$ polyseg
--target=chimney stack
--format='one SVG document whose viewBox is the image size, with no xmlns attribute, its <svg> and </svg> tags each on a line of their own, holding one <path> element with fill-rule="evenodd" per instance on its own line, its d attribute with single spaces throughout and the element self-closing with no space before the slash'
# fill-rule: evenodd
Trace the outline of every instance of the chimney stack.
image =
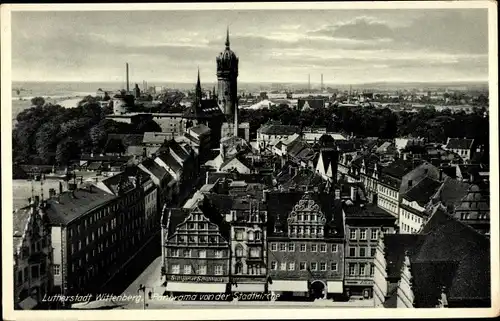
<svg viewBox="0 0 500 321">
<path fill-rule="evenodd" d="M 128 95 L 129 92 L 129 65 L 130 64 L 126 63 L 126 89 Z"/>
</svg>

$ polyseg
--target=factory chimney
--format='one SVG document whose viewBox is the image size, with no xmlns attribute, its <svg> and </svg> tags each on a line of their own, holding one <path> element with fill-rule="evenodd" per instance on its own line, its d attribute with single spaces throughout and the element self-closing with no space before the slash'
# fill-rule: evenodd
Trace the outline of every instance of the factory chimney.
<svg viewBox="0 0 500 321">
<path fill-rule="evenodd" d="M 126 63 L 126 89 L 128 95 L 129 92 L 129 65 L 130 64 Z"/>
</svg>

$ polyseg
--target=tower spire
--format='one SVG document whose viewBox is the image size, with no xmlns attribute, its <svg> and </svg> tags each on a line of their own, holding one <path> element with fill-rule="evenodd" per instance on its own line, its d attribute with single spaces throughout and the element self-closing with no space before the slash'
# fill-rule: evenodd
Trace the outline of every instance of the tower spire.
<svg viewBox="0 0 500 321">
<path fill-rule="evenodd" d="M 202 92 L 200 78 L 200 73 L 199 68 L 198 66 L 198 71 L 197 82 L 195 92 L 195 109 L 199 108 L 199 107 L 201 104 L 202 96 Z"/>
<path fill-rule="evenodd" d="M 229 34 L 229 27 L 227 27 L 227 32 L 225 45 L 227 49 L 228 48 L 230 47 Z"/>
</svg>

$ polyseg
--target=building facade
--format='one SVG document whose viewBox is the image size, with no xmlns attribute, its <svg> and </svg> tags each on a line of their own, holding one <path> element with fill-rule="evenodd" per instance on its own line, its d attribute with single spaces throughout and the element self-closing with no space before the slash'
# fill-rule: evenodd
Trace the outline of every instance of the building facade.
<svg viewBox="0 0 500 321">
<path fill-rule="evenodd" d="M 343 282 L 344 268 L 344 233 L 341 206 L 339 201 L 333 201 L 331 195 L 312 194 L 307 192 L 279 193 L 272 192 L 268 197 L 268 212 L 271 217 L 271 223 L 268 227 L 268 269 L 271 280 L 269 286 L 269 291 L 286 296 L 304 296 L 314 298 L 323 298 L 341 296 L 344 292 Z"/>
<path fill-rule="evenodd" d="M 34 308 L 39 305 L 46 294 L 50 295 L 52 291 L 53 282 L 51 270 L 52 262 L 52 248 L 50 242 L 50 229 L 44 216 L 42 210 L 45 205 L 45 201 L 41 200 L 36 196 L 30 199 L 30 205 L 15 212 L 13 221 L 14 229 L 13 239 L 14 247 L 14 303 L 15 309 L 29 310 Z"/>
</svg>

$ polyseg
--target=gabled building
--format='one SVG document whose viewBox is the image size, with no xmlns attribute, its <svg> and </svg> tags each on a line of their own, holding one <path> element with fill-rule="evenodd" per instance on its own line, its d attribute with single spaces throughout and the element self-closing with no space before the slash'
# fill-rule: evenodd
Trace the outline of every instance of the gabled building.
<svg viewBox="0 0 500 321">
<path fill-rule="evenodd" d="M 429 177 L 425 177 L 414 186 L 410 188 L 407 192 L 402 195 L 401 200 L 399 218 L 399 233 L 404 234 L 413 234 L 418 233 L 428 218 L 429 214 L 426 207 L 432 197 L 442 184 L 442 183 Z"/>
<path fill-rule="evenodd" d="M 319 157 L 316 166 L 315 171 L 325 180 L 333 184 L 337 181 L 337 174 L 338 162 L 339 154 L 337 150 L 333 148 L 327 149 L 321 149 L 319 153 Z"/>
<path fill-rule="evenodd" d="M 276 144 L 280 140 L 285 139 L 292 135 L 300 133 L 300 129 L 298 126 L 275 124 L 263 124 L 257 131 L 257 141 L 259 148 L 264 149 L 268 148 Z"/>
<path fill-rule="evenodd" d="M 272 192 L 265 195 L 268 206 L 268 267 L 270 278 L 269 291 L 287 296 L 305 296 L 315 298 L 324 298 L 343 295 L 344 291 L 343 283 L 344 267 L 344 222 L 340 200 L 334 200 L 330 195 L 306 192 L 290 192 L 286 193 Z"/>
<path fill-rule="evenodd" d="M 45 295 L 51 295 L 53 289 L 52 266 L 52 253 L 50 229 L 46 218 L 42 210 L 45 205 L 45 201 L 37 196 L 29 200 L 29 206 L 13 212 L 13 250 L 14 276 L 13 280 L 14 286 L 14 309 L 30 310 L 43 304 L 42 300 Z"/>
<path fill-rule="evenodd" d="M 445 150 L 451 151 L 458 154 L 465 162 L 467 162 L 472 158 L 474 151 L 474 139 L 460 138 L 448 138 L 447 141 L 446 145 L 444 147 Z"/>
<path fill-rule="evenodd" d="M 229 281 L 230 269 L 230 227 L 224 220 L 224 216 L 208 207 L 203 208 L 202 201 L 190 209 L 164 207 L 162 217 L 162 237 L 161 241 L 162 251 L 162 274 L 165 278 L 166 291 L 171 294 L 188 293 L 225 293 L 230 285 Z"/>
</svg>

